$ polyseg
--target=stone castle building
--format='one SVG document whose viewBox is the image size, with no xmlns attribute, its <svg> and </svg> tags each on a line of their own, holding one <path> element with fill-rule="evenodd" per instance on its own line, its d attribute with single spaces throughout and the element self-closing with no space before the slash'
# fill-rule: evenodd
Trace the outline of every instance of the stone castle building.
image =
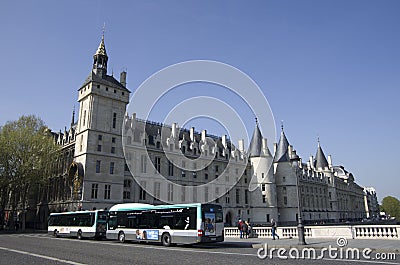
<svg viewBox="0 0 400 265">
<path fill-rule="evenodd" d="M 249 148 L 246 151 L 243 140 L 236 146 L 224 135 L 220 137 L 207 134 L 206 130 L 197 133 L 194 128 L 180 129 L 177 124 L 165 125 L 155 122 L 139 119 L 134 113 L 128 116 L 126 109 L 131 91 L 127 90 L 126 72 L 121 72 L 119 81 L 107 74 L 108 59 L 103 36 L 93 59 L 93 65 L 89 75 L 78 91 L 79 113 L 76 121 L 74 111 L 70 128 L 58 133 L 54 133 L 56 143 L 61 147 L 50 185 L 44 188 L 47 197 L 40 204 L 47 209 L 42 211 L 43 219 L 48 212 L 100 208 L 108 208 L 117 203 L 130 202 L 138 202 L 154 204 L 186 202 L 209 202 L 221 204 L 225 210 L 224 222 L 228 225 L 234 225 L 239 218 L 248 220 L 254 224 L 267 224 L 273 218 L 284 224 L 295 224 L 300 211 L 305 223 L 360 220 L 366 216 L 366 203 L 364 199 L 364 190 L 355 181 L 353 175 L 340 166 L 333 166 L 331 156 L 326 157 L 318 142 L 316 155 L 303 162 L 289 142 L 282 127 L 279 142 L 274 145 L 274 150 L 269 150 L 266 139 L 262 135 L 257 121 Z"/>
</svg>

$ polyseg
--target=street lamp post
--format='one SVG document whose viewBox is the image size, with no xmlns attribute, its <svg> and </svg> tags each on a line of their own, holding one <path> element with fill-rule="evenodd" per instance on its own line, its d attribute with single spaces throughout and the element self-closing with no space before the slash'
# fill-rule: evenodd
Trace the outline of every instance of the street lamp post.
<svg viewBox="0 0 400 265">
<path fill-rule="evenodd" d="M 305 241 L 305 230 L 304 225 L 302 221 L 302 213 L 300 199 L 300 189 L 298 172 L 298 168 L 296 166 L 296 170 L 297 188 L 297 192 L 298 210 L 298 224 L 297 228 L 298 232 L 298 236 L 299 242 L 298 240 L 298 245 L 304 245 L 308 244 Z"/>
</svg>

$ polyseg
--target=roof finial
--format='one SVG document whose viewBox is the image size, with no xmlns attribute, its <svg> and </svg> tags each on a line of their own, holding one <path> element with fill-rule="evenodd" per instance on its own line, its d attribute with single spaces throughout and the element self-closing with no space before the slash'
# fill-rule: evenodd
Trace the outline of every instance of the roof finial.
<svg viewBox="0 0 400 265">
<path fill-rule="evenodd" d="M 75 122 L 75 104 L 73 107 L 73 111 L 72 116 L 71 127 Z"/>
<path fill-rule="evenodd" d="M 105 26 L 106 26 L 105 22 L 104 22 L 102 30 L 102 39 L 104 39 L 105 31 Z"/>
<path fill-rule="evenodd" d="M 281 126 L 282 132 L 284 129 L 284 122 L 285 121 L 281 120 Z"/>
<path fill-rule="evenodd" d="M 256 125 L 258 125 L 258 118 L 256 116 L 255 119 Z"/>
<path fill-rule="evenodd" d="M 318 133 L 317 136 L 318 147 L 320 147 L 320 139 Z"/>
</svg>

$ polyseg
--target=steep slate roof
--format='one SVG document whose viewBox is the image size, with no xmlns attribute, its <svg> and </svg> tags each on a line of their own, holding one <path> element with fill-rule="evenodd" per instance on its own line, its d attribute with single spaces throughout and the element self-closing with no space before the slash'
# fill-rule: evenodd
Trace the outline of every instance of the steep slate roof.
<svg viewBox="0 0 400 265">
<path fill-rule="evenodd" d="M 105 85 L 114 86 L 116 85 L 119 88 L 125 91 L 130 92 L 130 91 L 117 80 L 112 76 L 106 75 L 98 75 L 91 71 L 91 72 L 81 87 L 82 87 L 86 85 L 91 82 L 95 82 L 100 83 Z"/>
<path fill-rule="evenodd" d="M 328 163 L 323 151 L 321 147 L 319 142 L 318 141 L 318 145 L 317 152 L 315 158 L 314 164 L 315 168 L 323 168 L 328 167 Z"/>
<path fill-rule="evenodd" d="M 251 142 L 249 148 L 249 157 L 257 157 L 262 156 L 262 137 L 263 139 L 261 132 L 259 128 L 258 123 L 256 123 L 256 127 L 255 127 Z"/>
<path fill-rule="evenodd" d="M 278 144 L 277 149 L 275 153 L 274 162 L 285 162 L 290 161 L 289 157 L 288 150 L 289 143 L 286 137 L 282 126 L 282 129 L 280 139 Z"/>
</svg>

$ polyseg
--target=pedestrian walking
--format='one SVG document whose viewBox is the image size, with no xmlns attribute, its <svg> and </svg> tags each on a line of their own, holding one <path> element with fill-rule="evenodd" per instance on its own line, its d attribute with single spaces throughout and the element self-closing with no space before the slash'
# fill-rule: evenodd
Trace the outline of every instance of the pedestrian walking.
<svg viewBox="0 0 400 265">
<path fill-rule="evenodd" d="M 275 220 L 273 219 L 271 219 L 272 234 L 272 238 L 274 241 L 276 236 L 279 240 L 279 236 L 276 231 L 277 231 L 277 224 Z"/>
<path fill-rule="evenodd" d="M 240 234 L 240 238 L 243 238 L 243 223 L 241 219 L 239 219 L 237 227 L 238 227 Z"/>
<path fill-rule="evenodd" d="M 247 228 L 248 226 L 247 231 L 248 237 L 253 237 L 253 233 L 251 224 L 247 221 L 246 220 Z"/>
<path fill-rule="evenodd" d="M 242 223 L 243 237 L 244 238 L 248 238 L 248 225 L 247 221 L 246 221 Z"/>
</svg>

